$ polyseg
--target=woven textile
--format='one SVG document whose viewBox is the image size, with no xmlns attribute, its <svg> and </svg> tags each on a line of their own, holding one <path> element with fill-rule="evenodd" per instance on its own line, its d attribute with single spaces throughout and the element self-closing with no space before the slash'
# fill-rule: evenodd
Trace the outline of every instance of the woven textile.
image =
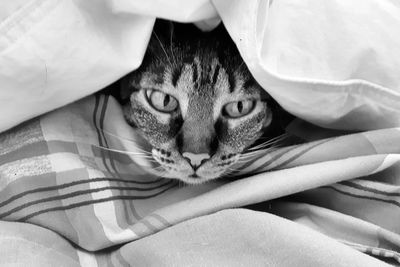
<svg viewBox="0 0 400 267">
<path fill-rule="evenodd" d="M 304 140 L 303 144 L 282 147 L 267 151 L 244 165 L 235 174 L 245 178 L 229 182 L 217 181 L 198 186 L 184 186 L 176 181 L 156 177 L 145 171 L 148 166 L 133 154 L 141 140 L 124 120 L 120 106 L 111 96 L 98 95 L 89 97 L 18 126 L 0 135 L 0 219 L 4 221 L 21 222 L 37 225 L 59 234 L 76 246 L 76 258 L 90 255 L 95 262 L 106 255 L 95 252 L 115 245 L 136 242 L 139 238 L 148 237 L 186 221 L 223 210 L 259 203 L 262 210 L 307 226 L 367 254 L 399 261 L 400 243 L 400 194 L 400 129 L 393 128 L 325 138 L 337 134 L 333 131 L 312 129 L 313 136 L 305 124 L 299 123 L 292 132 Z M 114 255 L 118 249 L 107 255 Z M 84 252 L 80 248 L 93 252 Z"/>
</svg>

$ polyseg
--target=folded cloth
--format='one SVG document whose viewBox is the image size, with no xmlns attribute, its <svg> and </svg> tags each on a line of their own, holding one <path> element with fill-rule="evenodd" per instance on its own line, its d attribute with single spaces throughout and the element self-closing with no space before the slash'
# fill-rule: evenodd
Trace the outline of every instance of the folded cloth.
<svg viewBox="0 0 400 267">
<path fill-rule="evenodd" d="M 257 208 L 305 225 L 363 252 L 383 258 L 400 261 L 399 195 L 400 147 L 393 145 L 400 143 L 400 129 L 396 128 L 378 130 L 320 139 L 337 133 L 331 130 L 313 129 L 314 135 L 308 136 L 310 126 L 302 121 L 291 125 L 291 133 L 303 139 L 305 143 L 262 150 L 250 161 L 238 166 L 238 171 L 234 175 L 246 178 L 232 181 L 220 180 L 197 186 L 182 186 L 176 181 L 156 177 L 148 172 L 146 164 L 135 151 L 140 144 L 140 138 L 124 120 L 120 105 L 110 96 L 97 94 L 20 125 L 2 134 L 0 140 L 0 219 L 6 221 L 30 223 L 52 230 L 82 249 L 94 252 L 147 237 L 183 222 L 222 210 L 260 203 Z M 290 196 L 282 200 L 273 200 Z"/>
<path fill-rule="evenodd" d="M 17 263 L 22 266 L 156 266 L 322 266 L 346 266 L 389 266 L 380 261 L 361 253 L 307 228 L 271 214 L 239 209 L 222 211 L 183 222 L 158 233 L 125 245 L 108 253 L 90 253 L 79 249 L 75 249 L 67 242 L 51 231 L 32 225 L 18 223 L 0 222 L 0 247 L 1 263 L 8 266 Z"/>
<path fill-rule="evenodd" d="M 388 0 L 341 0 L 331 1 L 309 0 L 251 1 L 225 0 L 171 0 L 167 1 L 149 0 L 118 0 L 89 2 L 85 0 L 33 0 L 29 1 L 13 0 L 2 0 L 0 6 L 0 132 L 23 121 L 91 94 L 97 91 L 140 66 L 156 17 L 185 22 L 195 22 L 201 29 L 209 29 L 216 25 L 220 17 L 237 46 L 245 62 L 256 79 L 283 107 L 296 116 L 318 125 L 333 129 L 366 130 L 395 127 L 400 124 L 400 77 L 398 73 L 400 66 L 400 5 L 398 1 Z"/>
<path fill-rule="evenodd" d="M 236 44 L 244 60 L 257 81 L 287 110 L 296 116 L 318 125 L 333 129 L 368 130 L 381 128 L 398 127 L 400 123 L 400 77 L 397 72 L 400 67 L 400 39 L 397 33 L 400 26 L 400 3 L 396 1 L 357 0 L 351 1 L 342 0 L 328 1 L 309 0 L 245 1 L 213 0 L 217 11 Z"/>
<path fill-rule="evenodd" d="M 198 256 L 197 263 L 223 263 L 221 257 L 231 267 L 234 259 L 243 264 L 249 259 L 238 252 L 246 250 L 236 243 L 243 238 L 254 253 L 256 262 L 296 266 L 332 265 L 332 261 L 345 266 L 354 257 L 352 266 L 372 266 L 400 262 L 399 196 L 400 176 L 400 120 L 399 40 L 400 7 L 397 2 L 388 0 L 324 1 L 313 0 L 247 1 L 217 0 L 173 1 L 99 1 L 89 4 L 84 0 L 34 0 L 30 1 L 8 0 L 0 3 L 0 131 L 9 130 L 0 135 L 0 242 L 1 264 L 14 264 L 22 251 L 31 251 L 22 264 L 50 265 L 59 261 L 84 266 L 158 264 L 163 260 L 187 263 L 193 259 L 190 252 L 182 254 L 184 244 Z M 262 150 L 251 161 L 237 166 L 233 181 L 219 180 L 195 187 L 184 187 L 176 181 L 156 177 L 137 152 L 142 140 L 124 121 L 120 107 L 112 97 L 101 95 L 91 96 L 30 121 L 26 120 L 92 94 L 140 65 L 156 17 L 196 23 L 202 29 L 211 29 L 221 18 L 254 77 L 282 106 L 301 119 L 288 126 L 288 135 L 303 139 L 301 144 Z M 252 208 L 277 215 L 230 210 L 248 205 Z M 264 258 L 258 254 L 258 245 L 261 251 L 275 251 Z M 276 252 L 275 244 L 287 248 L 288 256 L 284 257 L 285 250 Z M 260 243 L 265 236 L 275 236 L 271 243 Z M 193 233 L 193 239 L 180 235 L 181 231 Z M 42 250 L 53 246 L 54 257 Z M 285 235 L 285 229 L 291 229 L 299 235 Z M 377 257 L 379 262 L 355 250 Z M 337 131 L 310 125 L 307 121 Z M 248 227 L 239 227 L 238 218 Z M 300 224 L 315 230 L 305 230 Z M 171 259 L 167 251 L 175 252 Z M 351 134 L 342 130 L 359 132 Z"/>
</svg>

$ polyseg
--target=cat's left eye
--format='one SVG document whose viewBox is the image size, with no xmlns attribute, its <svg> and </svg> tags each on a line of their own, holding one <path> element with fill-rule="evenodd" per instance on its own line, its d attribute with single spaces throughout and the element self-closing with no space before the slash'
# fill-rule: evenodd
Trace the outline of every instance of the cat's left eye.
<svg viewBox="0 0 400 267">
<path fill-rule="evenodd" d="M 146 91 L 147 98 L 151 106 L 158 111 L 168 113 L 170 113 L 174 111 L 178 108 L 178 102 L 175 98 L 170 95 L 157 90 L 149 90 L 151 89 L 147 90 Z"/>
<path fill-rule="evenodd" d="M 225 105 L 223 109 L 225 115 L 231 118 L 237 118 L 242 117 L 250 113 L 253 109 L 255 105 L 255 101 L 253 100 L 242 100 L 235 102 L 231 102 Z"/>
</svg>

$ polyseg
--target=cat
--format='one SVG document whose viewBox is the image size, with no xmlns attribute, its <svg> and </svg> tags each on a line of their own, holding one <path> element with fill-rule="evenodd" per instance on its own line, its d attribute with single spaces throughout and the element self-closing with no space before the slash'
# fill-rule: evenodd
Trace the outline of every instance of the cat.
<svg viewBox="0 0 400 267">
<path fill-rule="evenodd" d="M 168 22 L 159 20 L 154 27 L 142 65 L 122 79 L 119 98 L 122 104 L 125 119 L 150 145 L 150 153 L 162 170 L 160 175 L 166 178 L 177 179 L 187 184 L 200 184 L 224 176 L 234 170 L 234 166 L 243 156 L 246 150 L 258 140 L 272 124 L 273 115 L 270 97 L 254 79 L 222 24 L 210 32 L 203 32 L 193 25 Z"/>
</svg>

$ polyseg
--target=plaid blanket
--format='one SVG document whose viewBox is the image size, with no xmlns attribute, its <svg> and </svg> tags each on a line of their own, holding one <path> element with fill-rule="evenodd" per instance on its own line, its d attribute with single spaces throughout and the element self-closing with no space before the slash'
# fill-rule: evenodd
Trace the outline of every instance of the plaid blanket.
<svg viewBox="0 0 400 267">
<path fill-rule="evenodd" d="M 389 262 L 400 262 L 400 128 L 396 128 L 349 134 L 319 128 L 300 121 L 290 125 L 288 133 L 304 140 L 303 144 L 282 147 L 268 150 L 242 166 L 236 174 L 247 178 L 231 181 L 216 181 L 198 186 L 184 186 L 176 181 L 159 178 L 148 173 L 146 164 L 135 157 L 134 151 L 140 139 L 124 121 L 120 107 L 112 96 L 96 95 L 84 99 L 22 124 L 0 135 L 0 225 L 8 229 L 10 223 L 22 223 L 41 228 L 30 232 L 43 231 L 47 229 L 69 241 L 72 247 L 59 249 L 82 266 L 123 265 L 133 264 L 134 260 L 126 250 L 133 246 L 137 254 L 138 245 L 151 238 L 158 240 L 144 247 L 150 250 L 162 240 L 157 235 L 168 235 L 169 240 L 183 241 L 168 231 L 194 225 L 205 218 L 219 222 L 218 211 L 251 205 L 252 209 L 267 212 L 263 216 L 274 214 L 281 218 L 288 219 L 312 229 L 355 249 Z M 242 221 L 251 219 L 253 215 L 239 213 Z M 8 245 L 0 241 L 0 251 L 6 251 Z M 231 229 L 220 227 L 219 234 L 227 233 Z M 201 231 L 196 227 L 191 230 L 194 236 Z M 250 236 L 247 229 L 239 238 Z M 233 217 L 227 216 L 226 222 L 231 222 Z M 230 244 L 229 237 L 222 247 Z"/>
</svg>

